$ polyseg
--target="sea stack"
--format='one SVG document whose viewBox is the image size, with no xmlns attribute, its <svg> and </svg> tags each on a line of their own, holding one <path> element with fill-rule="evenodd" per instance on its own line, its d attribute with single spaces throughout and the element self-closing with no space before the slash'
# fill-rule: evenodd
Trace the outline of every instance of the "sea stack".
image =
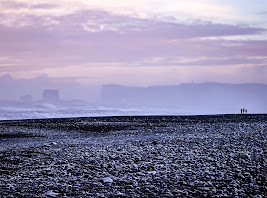
<svg viewBox="0 0 267 198">
<path fill-rule="evenodd" d="M 57 90 L 53 90 L 47 89 L 43 91 L 43 101 L 44 101 L 48 103 L 57 103 L 59 100 L 59 91 Z"/>
</svg>

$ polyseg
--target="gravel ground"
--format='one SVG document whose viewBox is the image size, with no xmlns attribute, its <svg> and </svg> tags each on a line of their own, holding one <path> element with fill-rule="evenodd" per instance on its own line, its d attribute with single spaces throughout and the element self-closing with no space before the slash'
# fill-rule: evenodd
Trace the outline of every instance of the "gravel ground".
<svg viewBox="0 0 267 198">
<path fill-rule="evenodd" d="M 9 121 L 0 121 L 0 197 L 6 197 L 258 197 L 266 197 L 267 193 L 267 155 L 267 115 L 215 115 L 213 116 L 162 116 L 118 117 L 86 118 Z"/>
</svg>

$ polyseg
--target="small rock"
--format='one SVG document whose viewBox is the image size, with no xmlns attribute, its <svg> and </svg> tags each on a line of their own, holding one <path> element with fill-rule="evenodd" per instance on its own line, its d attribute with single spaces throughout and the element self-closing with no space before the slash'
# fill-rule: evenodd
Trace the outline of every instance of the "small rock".
<svg viewBox="0 0 267 198">
<path fill-rule="evenodd" d="M 117 196 L 125 196 L 125 194 L 120 192 L 117 192 Z"/>
<path fill-rule="evenodd" d="M 109 177 L 106 177 L 101 180 L 105 183 L 112 183 L 113 181 L 114 180 Z"/>
<path fill-rule="evenodd" d="M 154 140 L 153 139 L 152 144 L 155 145 L 159 144 L 158 141 Z"/>
<path fill-rule="evenodd" d="M 55 197 L 59 195 L 59 193 L 56 193 L 51 190 L 49 191 L 48 191 L 44 194 L 51 197 Z"/>
</svg>

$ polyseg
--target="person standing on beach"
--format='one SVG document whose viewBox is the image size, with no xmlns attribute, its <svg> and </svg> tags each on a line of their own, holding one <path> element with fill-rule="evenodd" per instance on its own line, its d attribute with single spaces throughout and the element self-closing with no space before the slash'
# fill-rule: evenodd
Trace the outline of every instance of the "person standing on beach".
<svg viewBox="0 0 267 198">
<path fill-rule="evenodd" d="M 243 110 L 241 107 L 241 113 L 242 115 L 242 110 Z"/>
</svg>

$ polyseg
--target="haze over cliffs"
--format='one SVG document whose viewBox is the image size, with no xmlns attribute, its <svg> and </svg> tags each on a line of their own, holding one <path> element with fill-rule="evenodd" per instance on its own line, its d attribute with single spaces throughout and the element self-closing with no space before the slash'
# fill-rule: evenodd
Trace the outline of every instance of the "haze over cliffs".
<svg viewBox="0 0 267 198">
<path fill-rule="evenodd" d="M 127 107 L 132 106 L 142 106 L 166 108 L 174 108 L 178 111 L 199 112 L 215 113 L 213 112 L 224 113 L 238 113 L 241 108 L 246 108 L 250 112 L 256 112 L 258 113 L 267 111 L 267 84 L 235 84 L 213 83 L 187 83 L 173 86 L 161 86 L 139 87 L 130 87 L 112 84 L 102 86 L 101 95 L 101 100 L 102 104 L 109 106 L 121 107 L 123 106 Z"/>
<path fill-rule="evenodd" d="M 210 114 L 233 113 L 240 113 L 241 108 L 247 109 L 249 113 L 267 113 L 267 84 L 236 84 L 214 83 L 186 83 L 178 85 L 166 86 L 155 86 L 143 87 L 125 86 L 113 84 L 108 84 L 101 86 L 101 84 L 82 84 L 74 82 L 67 78 L 51 78 L 47 76 L 41 76 L 31 79 L 16 79 L 8 75 L 0 76 L 0 87 L 1 91 L 0 98 L 0 109 L 5 109 L 10 106 L 13 109 L 21 111 L 21 107 L 25 108 L 34 109 L 39 105 L 46 103 L 54 104 L 53 110 L 63 107 L 67 109 L 80 107 L 83 110 L 88 109 L 116 111 L 130 111 L 129 115 L 134 111 L 138 114 L 160 115 L 173 114 L 177 115 L 184 114 Z M 45 89 L 52 90 L 58 90 L 60 97 L 55 96 L 55 100 L 44 100 L 42 94 Z M 91 116 L 89 112 L 86 116 Z M 111 111 L 108 115 L 112 115 Z M 81 115 L 77 112 L 77 116 Z"/>
</svg>

